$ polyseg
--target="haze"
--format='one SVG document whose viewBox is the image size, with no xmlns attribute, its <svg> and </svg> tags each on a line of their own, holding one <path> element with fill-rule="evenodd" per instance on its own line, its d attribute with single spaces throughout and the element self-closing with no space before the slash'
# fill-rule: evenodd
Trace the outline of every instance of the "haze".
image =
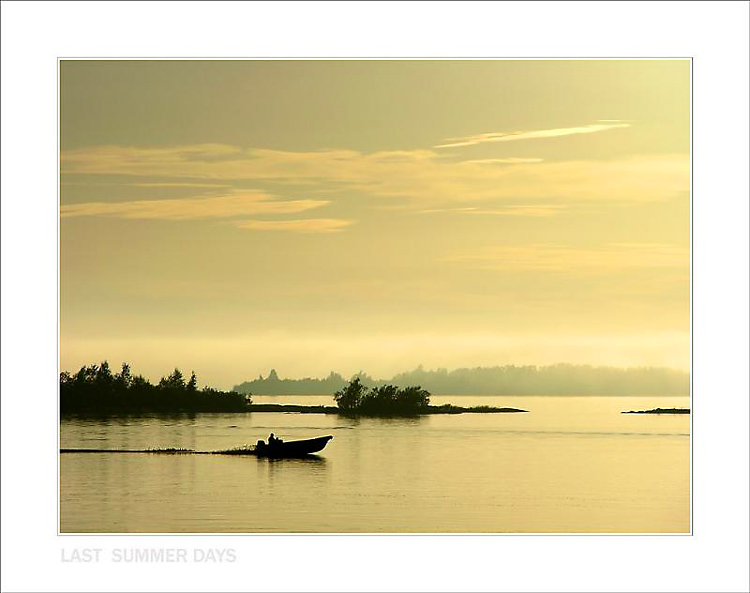
<svg viewBox="0 0 750 593">
<path fill-rule="evenodd" d="M 389 376 L 422 364 L 425 368 L 562 362 L 690 368 L 690 67 L 685 61 L 65 61 L 60 64 L 61 191 L 60 254 L 61 368 L 70 370 L 107 358 L 115 367 L 123 360 L 155 380 L 176 366 L 197 372 L 202 382 L 225 388 L 276 368 L 283 377 L 324 376 L 331 370 Z"/>
</svg>

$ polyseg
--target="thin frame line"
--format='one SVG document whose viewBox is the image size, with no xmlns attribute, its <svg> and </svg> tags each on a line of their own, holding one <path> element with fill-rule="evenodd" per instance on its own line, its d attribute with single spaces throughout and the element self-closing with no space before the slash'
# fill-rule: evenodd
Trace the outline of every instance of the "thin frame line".
<svg viewBox="0 0 750 593">
<path fill-rule="evenodd" d="M 563 57 L 521 56 L 512 57 L 444 56 L 397 57 L 391 56 L 320 57 L 300 56 L 211 57 L 141 56 L 127 57 L 91 56 L 87 57 L 57 56 L 57 198 L 58 202 L 57 227 L 57 372 L 56 382 L 58 418 L 57 427 L 57 446 L 57 537 L 110 536 L 162 537 L 167 536 L 183 537 L 190 536 L 311 536 L 315 537 L 360 536 L 404 536 L 409 537 L 460 536 L 479 537 L 515 536 L 536 537 L 559 536 L 565 537 L 588 536 L 620 537 L 626 536 L 694 537 L 694 502 L 693 495 L 694 457 L 693 453 L 694 437 L 693 415 L 694 411 L 694 390 L 693 371 L 694 359 L 693 336 L 693 284 L 694 280 L 693 259 L 694 238 L 693 225 L 694 191 L 693 179 L 694 79 L 693 72 L 694 56 L 677 57 L 658 56 L 616 57 L 600 56 L 593 57 L 567 56 Z M 630 60 L 645 61 L 662 60 L 677 61 L 686 60 L 690 62 L 690 288 L 690 469 L 690 531 L 685 533 L 589 533 L 585 532 L 565 533 L 471 533 L 449 533 L 443 532 L 425 533 L 391 532 L 384 533 L 312 532 L 297 533 L 293 532 L 191 532 L 169 533 L 144 532 L 132 533 L 97 533 L 61 532 L 60 527 L 61 504 L 60 489 L 60 392 L 59 387 L 60 359 L 60 141 L 60 64 L 63 60 L 78 61 L 98 61 L 102 60 L 123 61 L 150 61 L 154 60 L 177 61 L 253 61 L 312 61 L 319 60 L 342 61 L 427 61 L 431 60 L 450 61 L 562 61 L 566 60 L 587 61 L 625 61 Z"/>
</svg>

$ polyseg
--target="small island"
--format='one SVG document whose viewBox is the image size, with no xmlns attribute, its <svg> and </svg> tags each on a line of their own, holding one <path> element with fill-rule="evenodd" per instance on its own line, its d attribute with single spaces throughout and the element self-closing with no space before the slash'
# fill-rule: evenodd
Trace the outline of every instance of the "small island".
<svg viewBox="0 0 750 593">
<path fill-rule="evenodd" d="M 648 410 L 638 410 L 624 411 L 620 413 L 627 414 L 690 414 L 690 408 L 655 408 Z"/>
<path fill-rule="evenodd" d="M 337 405 L 336 411 L 341 414 L 349 416 L 415 416 L 429 414 L 491 413 L 527 412 L 516 408 L 503 408 L 487 406 L 464 407 L 447 404 L 436 406 L 430 405 L 430 393 L 419 386 L 412 386 L 401 389 L 393 385 L 385 385 L 369 388 L 363 385 L 359 377 L 355 377 L 343 388 L 335 393 L 333 397 Z"/>
</svg>

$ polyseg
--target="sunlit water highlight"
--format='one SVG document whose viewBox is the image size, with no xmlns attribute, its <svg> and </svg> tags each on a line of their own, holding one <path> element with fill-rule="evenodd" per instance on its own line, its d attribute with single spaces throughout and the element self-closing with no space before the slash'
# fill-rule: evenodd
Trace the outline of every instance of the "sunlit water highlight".
<svg viewBox="0 0 750 593">
<path fill-rule="evenodd" d="M 688 532 L 690 528 L 690 415 L 626 415 L 620 411 L 661 407 L 689 407 L 689 398 L 452 396 L 431 398 L 435 404 L 508 406 L 529 410 L 529 414 L 483 414 L 435 415 L 412 419 L 347 419 L 336 415 L 271 413 L 125 417 L 108 419 L 64 418 L 61 424 L 61 448 L 131 449 L 174 448 L 217 450 L 250 444 L 272 432 L 286 440 L 331 434 L 335 437 L 316 459 L 272 460 L 245 456 L 66 454 L 60 456 L 60 527 L 62 532 L 390 532 L 395 533 L 460 532 L 582 532 Z M 328 396 L 254 397 L 255 402 L 332 404 Z"/>
</svg>

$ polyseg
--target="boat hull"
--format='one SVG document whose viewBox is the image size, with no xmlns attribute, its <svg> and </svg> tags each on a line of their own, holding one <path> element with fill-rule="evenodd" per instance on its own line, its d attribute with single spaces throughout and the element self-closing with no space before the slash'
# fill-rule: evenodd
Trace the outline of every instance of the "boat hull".
<svg viewBox="0 0 750 593">
<path fill-rule="evenodd" d="M 278 443 L 270 446 L 266 445 L 255 448 L 255 455 L 262 457 L 271 457 L 275 458 L 284 457 L 301 457 L 321 451 L 334 436 L 323 436 L 323 437 Z"/>
</svg>

